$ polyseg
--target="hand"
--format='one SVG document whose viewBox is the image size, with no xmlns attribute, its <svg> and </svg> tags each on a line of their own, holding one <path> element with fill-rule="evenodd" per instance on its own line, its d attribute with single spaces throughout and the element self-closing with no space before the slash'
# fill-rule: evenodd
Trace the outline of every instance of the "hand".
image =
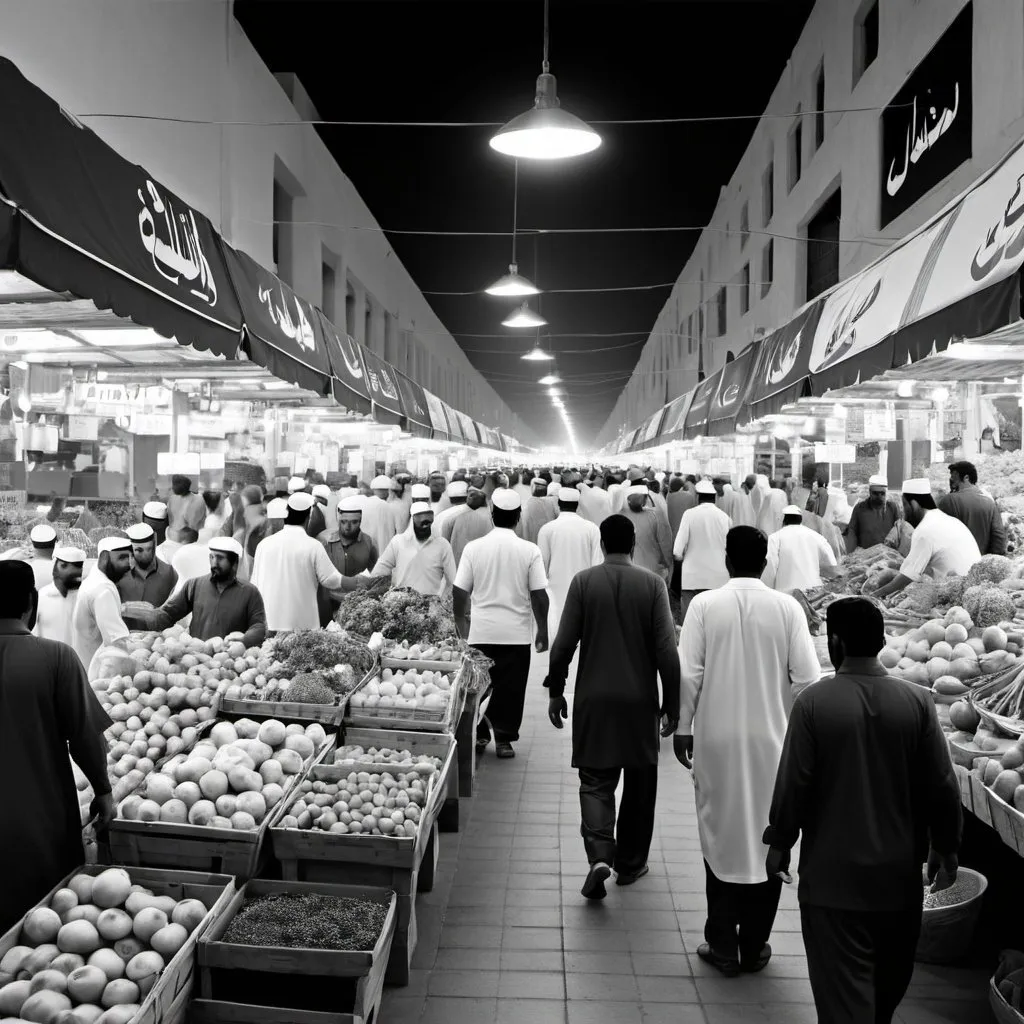
<svg viewBox="0 0 1024 1024">
<path fill-rule="evenodd" d="M 549 698 L 548 709 L 548 717 L 554 727 L 560 730 L 563 729 L 562 721 L 568 718 L 568 706 L 564 696 Z"/>
<path fill-rule="evenodd" d="M 930 849 L 927 863 L 926 878 L 933 892 L 939 892 L 952 886 L 956 881 L 958 870 L 958 858 L 956 854 L 943 855 L 938 853 L 934 849 Z"/>
<path fill-rule="evenodd" d="M 535 646 L 537 653 L 543 653 L 548 650 L 549 643 L 547 630 L 538 630 Z"/>
<path fill-rule="evenodd" d="M 114 807 L 112 793 L 105 793 L 94 797 L 90 809 L 91 816 L 95 818 L 95 828 L 98 833 L 107 831 L 114 817 Z"/>
<path fill-rule="evenodd" d="M 765 865 L 767 878 L 772 879 L 776 878 L 780 873 L 789 873 L 791 857 L 791 851 L 771 847 L 768 852 Z"/>
<path fill-rule="evenodd" d="M 673 747 L 676 758 L 686 769 L 692 769 L 693 746 L 694 740 L 693 735 L 680 735 L 676 734 L 673 740 Z"/>
<path fill-rule="evenodd" d="M 663 713 L 660 732 L 661 737 L 665 738 L 674 734 L 678 726 L 678 716 L 672 717 Z"/>
<path fill-rule="evenodd" d="M 456 630 L 457 634 L 460 639 L 468 639 L 469 627 L 470 626 L 468 618 L 460 617 L 455 619 Z"/>
</svg>

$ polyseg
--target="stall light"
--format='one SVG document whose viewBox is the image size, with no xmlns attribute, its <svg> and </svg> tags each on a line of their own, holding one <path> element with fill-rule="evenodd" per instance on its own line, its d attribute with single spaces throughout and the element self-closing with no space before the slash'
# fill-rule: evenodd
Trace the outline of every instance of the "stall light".
<svg viewBox="0 0 1024 1024">
<path fill-rule="evenodd" d="M 545 326 L 548 321 L 530 309 L 528 303 L 524 303 L 502 321 L 502 326 L 510 328 L 533 328 Z"/>
<path fill-rule="evenodd" d="M 897 390 L 898 397 L 905 398 L 913 397 L 914 393 L 915 381 L 905 380 L 899 382 Z"/>
<path fill-rule="evenodd" d="M 547 392 L 549 396 L 553 397 L 557 397 L 561 396 L 564 392 L 559 388 L 554 387 L 550 387 Z"/>
<path fill-rule="evenodd" d="M 518 266 L 513 262 L 509 267 L 509 272 L 485 289 L 486 294 L 499 297 L 515 297 L 535 295 L 540 293 L 539 289 L 530 281 L 518 273 Z"/>
<path fill-rule="evenodd" d="M 560 384 L 562 382 L 560 377 L 556 374 L 548 374 L 540 379 L 538 382 L 539 385 L 543 386 Z"/>
<path fill-rule="evenodd" d="M 931 393 L 931 398 L 933 401 L 941 403 L 946 401 L 950 398 L 950 393 L 948 389 L 940 386 L 935 388 Z"/>
<path fill-rule="evenodd" d="M 538 345 L 529 352 L 523 355 L 521 359 L 529 361 L 548 361 L 554 359 L 553 355 L 546 352 Z"/>
</svg>

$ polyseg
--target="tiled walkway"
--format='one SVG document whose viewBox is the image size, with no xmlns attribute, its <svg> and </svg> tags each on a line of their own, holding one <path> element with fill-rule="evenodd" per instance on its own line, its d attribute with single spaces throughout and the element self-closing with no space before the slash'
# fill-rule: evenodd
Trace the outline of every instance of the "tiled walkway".
<svg viewBox="0 0 1024 1024">
<path fill-rule="evenodd" d="M 795 889 L 786 888 L 771 941 L 776 954 L 763 974 L 725 980 L 696 957 L 704 922 L 704 875 L 689 775 L 675 761 L 666 740 L 661 766 L 658 821 L 648 876 L 629 889 L 609 885 L 609 896 L 602 904 L 588 904 L 578 893 L 587 868 L 579 830 L 577 776 L 570 766 L 569 729 L 557 732 L 548 723 L 542 681 L 548 658 L 535 657 L 523 735 L 514 761 L 497 762 L 492 747 L 482 761 L 474 800 L 464 802 L 462 832 L 442 835 L 439 877 L 434 891 L 418 898 L 419 939 L 410 986 L 386 991 L 380 1024 L 770 1024 L 812 1024 L 816 1020 L 804 960 Z M 903 1024 L 978 1024 L 990 1020 L 985 972 L 920 966 L 899 1015 Z"/>
</svg>

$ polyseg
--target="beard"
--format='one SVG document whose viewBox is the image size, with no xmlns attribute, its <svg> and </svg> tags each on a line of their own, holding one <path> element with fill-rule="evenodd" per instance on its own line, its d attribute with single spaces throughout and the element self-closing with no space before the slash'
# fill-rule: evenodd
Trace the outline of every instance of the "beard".
<svg viewBox="0 0 1024 1024">
<path fill-rule="evenodd" d="M 423 541 L 428 540 L 432 533 L 432 525 L 427 525 L 423 527 L 414 526 L 414 534 L 417 540 Z"/>
</svg>

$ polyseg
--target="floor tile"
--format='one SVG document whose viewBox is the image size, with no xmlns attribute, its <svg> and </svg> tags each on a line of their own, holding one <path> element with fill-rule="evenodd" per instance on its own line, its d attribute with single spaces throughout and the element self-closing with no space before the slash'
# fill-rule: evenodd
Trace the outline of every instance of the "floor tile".
<svg viewBox="0 0 1024 1024">
<path fill-rule="evenodd" d="M 566 1005 L 564 1000 L 542 1000 L 511 998 L 499 999 L 496 1024 L 566 1024 Z M 389 1020 L 385 1024 L 392 1024 Z"/>
<path fill-rule="evenodd" d="M 566 972 L 565 977 L 565 986 L 568 1000 L 589 1000 L 612 1001 L 636 1000 L 640 997 L 636 980 L 632 974 L 602 974 L 588 973 L 580 974 Z"/>
<path fill-rule="evenodd" d="M 634 1001 L 620 1002 L 575 1001 L 570 1000 L 567 1004 L 567 1024 L 643 1024 L 641 1007 Z"/>
<path fill-rule="evenodd" d="M 566 993 L 565 975 L 562 970 L 551 972 L 525 972 L 513 971 L 503 972 L 500 978 L 498 995 L 500 999 L 549 1000 L 564 1000 Z"/>
</svg>

